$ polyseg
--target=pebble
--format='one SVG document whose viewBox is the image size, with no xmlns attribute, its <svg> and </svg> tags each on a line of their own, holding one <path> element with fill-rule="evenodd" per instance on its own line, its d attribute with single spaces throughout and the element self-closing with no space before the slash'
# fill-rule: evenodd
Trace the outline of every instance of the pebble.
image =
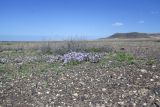
<svg viewBox="0 0 160 107">
<path fill-rule="evenodd" d="M 49 94 L 51 92 L 47 91 L 46 94 Z"/>
<path fill-rule="evenodd" d="M 112 61 L 109 61 L 109 63 L 112 63 Z"/>
<path fill-rule="evenodd" d="M 102 88 L 102 91 L 105 92 L 106 90 L 106 88 Z"/>
<path fill-rule="evenodd" d="M 119 103 L 117 104 L 124 105 L 124 102 L 122 101 L 121 102 L 117 102 Z"/>
<path fill-rule="evenodd" d="M 74 93 L 73 96 L 77 97 L 79 95 L 76 93 Z"/>
<path fill-rule="evenodd" d="M 59 94 L 56 95 L 57 97 L 61 95 Z"/>
<path fill-rule="evenodd" d="M 156 65 L 153 65 L 152 68 L 156 68 Z"/>
<path fill-rule="evenodd" d="M 144 106 L 148 105 L 146 104 L 148 103 L 143 103 Z"/>
<path fill-rule="evenodd" d="M 154 81 L 154 79 L 150 79 L 150 81 Z"/>
<path fill-rule="evenodd" d="M 147 70 L 143 69 L 141 69 L 142 74 L 143 73 L 147 73 Z"/>
<path fill-rule="evenodd" d="M 133 103 L 133 107 L 136 107 L 136 103 Z"/>
<path fill-rule="evenodd" d="M 38 91 L 38 95 L 41 95 L 43 93 L 39 92 Z"/>
</svg>

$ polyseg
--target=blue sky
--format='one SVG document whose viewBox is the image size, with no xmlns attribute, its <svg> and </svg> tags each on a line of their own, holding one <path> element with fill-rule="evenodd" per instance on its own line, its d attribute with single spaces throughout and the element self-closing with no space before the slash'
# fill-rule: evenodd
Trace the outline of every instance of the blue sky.
<svg viewBox="0 0 160 107">
<path fill-rule="evenodd" d="M 160 0 L 0 0 L 0 40 L 43 40 L 61 40 L 73 38 L 79 37 L 77 38 L 81 39 L 93 39 L 105 37 L 114 33 L 119 32 L 160 32 Z"/>
</svg>

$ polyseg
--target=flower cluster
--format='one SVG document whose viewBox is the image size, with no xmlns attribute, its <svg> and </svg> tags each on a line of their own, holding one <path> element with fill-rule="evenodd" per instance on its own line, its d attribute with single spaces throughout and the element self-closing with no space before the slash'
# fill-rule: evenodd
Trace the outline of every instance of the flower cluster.
<svg viewBox="0 0 160 107">
<path fill-rule="evenodd" d="M 1 57 L 0 59 L 0 63 L 7 63 L 22 64 L 30 62 L 30 63 L 33 62 L 38 62 L 43 61 L 49 63 L 53 63 L 59 61 L 64 63 L 62 64 L 70 63 L 68 62 L 74 61 L 79 62 L 88 61 L 92 63 L 94 63 L 98 62 L 101 56 L 101 54 L 95 53 L 91 53 L 75 52 L 71 52 L 69 53 L 62 55 L 64 56 L 58 55 L 50 55 L 34 56 L 20 56 L 12 58 L 5 57 Z"/>
<path fill-rule="evenodd" d="M 97 54 L 89 53 L 75 52 L 69 52 L 71 53 L 64 54 L 63 59 L 63 63 L 65 64 L 71 61 L 76 61 L 80 62 L 85 61 L 89 61 L 93 63 L 95 63 L 99 61 L 101 55 Z"/>
<path fill-rule="evenodd" d="M 64 54 L 63 59 L 63 63 L 67 63 L 71 61 L 76 61 L 81 62 L 87 60 L 88 54 L 88 53 L 74 52 L 69 52 L 71 53 Z"/>
</svg>

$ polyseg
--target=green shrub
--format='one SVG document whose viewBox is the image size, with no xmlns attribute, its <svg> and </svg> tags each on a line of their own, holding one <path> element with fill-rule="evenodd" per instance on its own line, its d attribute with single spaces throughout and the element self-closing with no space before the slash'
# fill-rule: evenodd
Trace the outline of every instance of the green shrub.
<svg viewBox="0 0 160 107">
<path fill-rule="evenodd" d="M 5 69 L 5 64 L 0 63 L 0 73 L 3 72 L 3 74 L 6 70 Z"/>
<path fill-rule="evenodd" d="M 96 47 L 98 46 L 94 47 L 89 47 L 84 50 L 87 52 L 107 52 L 108 53 L 113 51 L 113 48 L 111 46 L 105 45 L 106 46 L 102 46 Z"/>
<path fill-rule="evenodd" d="M 134 62 L 134 57 L 129 54 L 128 54 L 124 52 L 119 52 L 115 54 L 114 59 L 120 62 L 125 62 L 129 64 L 133 64 Z"/>
<path fill-rule="evenodd" d="M 71 65 L 77 65 L 81 63 L 75 60 L 72 60 L 67 64 L 69 65 L 73 66 Z"/>
<path fill-rule="evenodd" d="M 107 59 L 117 63 L 121 63 L 124 62 L 129 64 L 133 64 L 134 62 L 134 57 L 131 55 L 127 53 L 123 52 L 119 52 L 113 53 L 112 52 L 110 53 L 105 56 L 106 58 Z"/>
<path fill-rule="evenodd" d="M 86 47 L 85 52 L 99 52 L 100 50 L 100 49 L 93 47 L 89 48 L 87 48 Z"/>
</svg>

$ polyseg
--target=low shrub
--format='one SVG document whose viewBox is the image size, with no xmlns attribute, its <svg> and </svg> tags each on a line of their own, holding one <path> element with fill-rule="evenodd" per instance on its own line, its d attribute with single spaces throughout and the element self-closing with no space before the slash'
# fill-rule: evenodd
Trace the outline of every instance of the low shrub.
<svg viewBox="0 0 160 107">
<path fill-rule="evenodd" d="M 87 48 L 83 51 L 88 52 L 99 52 L 101 50 L 99 48 L 91 47 L 92 48 Z"/>
<path fill-rule="evenodd" d="M 85 49 L 85 52 L 107 52 L 108 53 L 113 51 L 113 48 L 110 46 L 106 45 L 104 46 L 98 46 L 100 47 L 97 46 L 93 47 L 89 47 Z"/>
<path fill-rule="evenodd" d="M 51 44 L 48 43 L 48 45 L 44 45 L 41 50 L 45 53 L 52 53 L 58 55 L 63 55 L 67 53 L 75 51 L 73 52 L 84 52 L 85 48 L 86 50 L 86 45 L 85 41 L 71 40 L 66 40 L 68 41 L 63 41 L 61 45 L 59 46 L 60 45 L 54 46 L 54 44 L 52 48 Z"/>
<path fill-rule="evenodd" d="M 134 57 L 127 53 L 123 52 L 117 52 L 114 57 L 114 59 L 120 62 L 125 62 L 129 64 L 133 64 L 134 62 Z"/>
<path fill-rule="evenodd" d="M 146 65 L 151 65 L 155 64 L 155 60 L 151 59 L 148 59 L 146 63 Z"/>
<path fill-rule="evenodd" d="M 46 42 L 48 43 L 44 43 L 40 48 L 41 52 L 44 54 L 52 54 L 53 53 L 50 42 Z"/>
<path fill-rule="evenodd" d="M 62 46 L 53 50 L 53 53 L 57 55 L 63 55 L 68 52 L 70 51 L 64 46 Z"/>
<path fill-rule="evenodd" d="M 72 61 L 68 62 L 68 65 L 72 65 L 70 66 L 75 65 L 81 64 L 80 63 L 80 62 L 76 60 L 70 60 Z"/>
</svg>

